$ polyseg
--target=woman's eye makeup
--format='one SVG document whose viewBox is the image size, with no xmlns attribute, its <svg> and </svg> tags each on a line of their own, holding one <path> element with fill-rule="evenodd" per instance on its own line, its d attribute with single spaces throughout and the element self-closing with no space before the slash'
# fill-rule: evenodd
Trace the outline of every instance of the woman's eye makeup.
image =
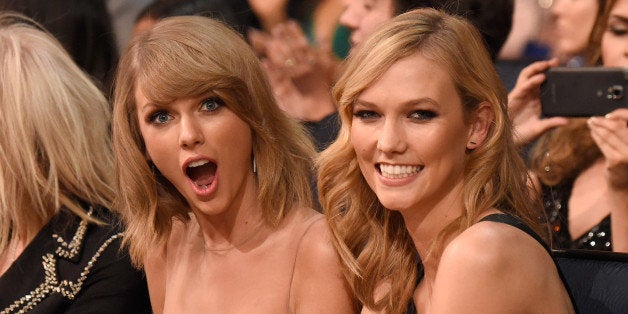
<svg viewBox="0 0 628 314">
<path fill-rule="evenodd" d="M 148 115 L 148 117 L 147 121 L 153 124 L 158 125 L 162 125 L 166 123 L 172 119 L 171 115 L 167 113 L 168 112 L 162 110 L 158 110 Z"/>
<path fill-rule="evenodd" d="M 353 115 L 354 117 L 359 119 L 364 120 L 376 118 L 379 116 L 375 111 L 367 110 L 358 110 L 353 113 Z"/>
<path fill-rule="evenodd" d="M 410 118 L 418 120 L 430 120 L 436 117 L 437 117 L 437 113 L 433 111 L 429 110 L 418 110 L 411 112 L 409 115 Z"/>
<path fill-rule="evenodd" d="M 210 97 L 201 101 L 201 110 L 208 111 L 214 111 L 225 105 L 221 98 L 215 97 Z"/>
</svg>

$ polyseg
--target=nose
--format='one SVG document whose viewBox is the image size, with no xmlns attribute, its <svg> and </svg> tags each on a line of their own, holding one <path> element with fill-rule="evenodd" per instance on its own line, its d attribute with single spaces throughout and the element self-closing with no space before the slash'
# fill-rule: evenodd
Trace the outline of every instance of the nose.
<svg viewBox="0 0 628 314">
<path fill-rule="evenodd" d="M 343 26 L 351 30 L 352 31 L 358 28 L 359 18 L 359 14 L 356 6 L 358 1 L 354 0 L 343 0 L 344 9 L 339 19 L 339 23 Z"/>
<path fill-rule="evenodd" d="M 189 149 L 195 147 L 196 145 L 204 143 L 204 135 L 202 131 L 201 126 L 195 117 L 183 116 L 181 118 L 179 139 L 180 147 Z"/>
<path fill-rule="evenodd" d="M 382 127 L 379 131 L 378 141 L 377 145 L 377 149 L 384 153 L 400 153 L 404 152 L 407 148 L 407 144 L 405 131 L 398 121 L 390 120 L 390 119 L 385 121 Z"/>
<path fill-rule="evenodd" d="M 553 18 L 556 18 L 560 13 L 564 11 L 563 4 L 564 4 L 562 0 L 554 0 L 551 2 L 550 9 L 550 13 Z"/>
</svg>

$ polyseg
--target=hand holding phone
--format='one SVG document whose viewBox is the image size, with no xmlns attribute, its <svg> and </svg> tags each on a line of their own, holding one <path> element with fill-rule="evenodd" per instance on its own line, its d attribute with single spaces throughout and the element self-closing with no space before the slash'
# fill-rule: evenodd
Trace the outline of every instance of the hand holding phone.
<svg viewBox="0 0 628 314">
<path fill-rule="evenodd" d="M 541 99 L 542 115 L 546 117 L 556 116 L 573 117 L 579 117 L 602 116 L 618 108 L 628 108 L 628 68 L 592 67 L 579 67 L 575 68 L 565 67 L 557 67 L 549 69 L 546 73 L 546 80 L 541 86 Z"/>
</svg>

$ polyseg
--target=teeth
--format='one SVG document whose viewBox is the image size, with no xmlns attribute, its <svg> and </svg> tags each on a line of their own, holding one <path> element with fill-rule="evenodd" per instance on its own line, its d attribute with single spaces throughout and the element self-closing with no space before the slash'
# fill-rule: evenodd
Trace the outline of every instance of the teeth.
<svg viewBox="0 0 628 314">
<path fill-rule="evenodd" d="M 203 190 L 208 188 L 210 186 L 208 185 L 203 185 L 197 184 L 195 183 L 196 186 Z"/>
<path fill-rule="evenodd" d="M 204 165 L 210 162 L 207 160 L 198 160 L 193 162 L 192 161 L 189 165 L 188 163 L 188 167 L 196 167 Z"/>
<path fill-rule="evenodd" d="M 423 168 L 419 166 L 401 165 L 388 165 L 380 164 L 379 166 L 382 176 L 389 178 L 404 178 L 416 174 Z"/>
</svg>

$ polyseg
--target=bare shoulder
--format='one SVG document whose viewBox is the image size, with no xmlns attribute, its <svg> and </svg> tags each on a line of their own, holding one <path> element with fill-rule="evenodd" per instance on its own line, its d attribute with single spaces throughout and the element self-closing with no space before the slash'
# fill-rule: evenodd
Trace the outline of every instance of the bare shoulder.
<svg viewBox="0 0 628 314">
<path fill-rule="evenodd" d="M 338 257 L 335 249 L 331 240 L 331 232 L 323 215 L 311 209 L 301 208 L 299 210 L 298 217 L 295 217 L 295 228 L 299 230 L 298 234 L 300 237 L 297 252 L 297 261 L 303 262 L 312 259 L 318 260 L 317 263 L 327 260 L 336 264 Z"/>
<path fill-rule="evenodd" d="M 345 279 L 339 257 L 331 240 L 331 234 L 324 217 L 320 213 L 309 217 L 303 221 L 305 229 L 299 242 L 295 262 L 293 278 L 290 295 L 290 305 L 292 312 L 305 313 L 356 313 L 356 304 L 349 286 Z"/>
<path fill-rule="evenodd" d="M 463 312 L 468 312 L 470 308 L 490 312 L 502 312 L 514 309 L 535 312 L 540 310 L 560 313 L 568 311 L 570 304 L 565 302 L 566 293 L 551 257 L 540 243 L 520 229 L 503 223 L 484 221 L 475 224 L 463 232 L 448 244 L 443 253 L 438 268 L 434 289 L 434 306 L 456 307 Z M 500 298 L 489 297 L 500 290 Z M 461 296 L 451 303 L 451 298 L 456 295 Z M 538 302 L 529 302 L 534 299 Z"/>
</svg>

